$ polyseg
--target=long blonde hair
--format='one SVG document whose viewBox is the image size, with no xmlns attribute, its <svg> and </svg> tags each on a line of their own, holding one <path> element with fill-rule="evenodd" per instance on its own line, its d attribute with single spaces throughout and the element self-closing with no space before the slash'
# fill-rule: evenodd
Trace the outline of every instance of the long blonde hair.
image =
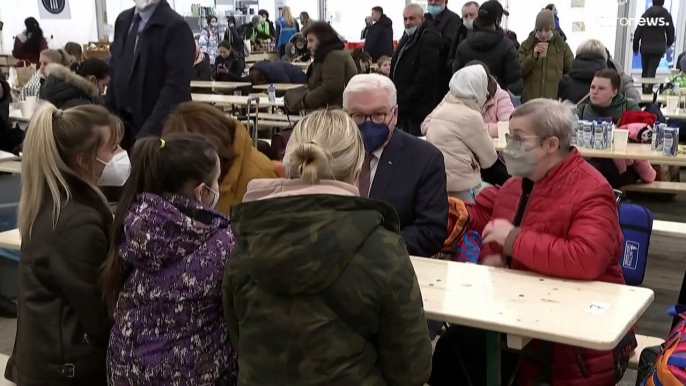
<svg viewBox="0 0 686 386">
<path fill-rule="evenodd" d="M 29 239 L 33 225 L 44 201 L 44 196 L 48 190 L 53 198 L 53 228 L 57 224 L 61 208 L 73 195 L 65 177 L 70 176 L 77 178 L 90 186 L 106 205 L 107 201 L 98 188 L 80 176 L 71 165 L 78 154 L 88 154 L 94 162 L 99 147 L 105 143 L 100 127 L 109 127 L 111 131 L 108 144 L 113 146 L 119 143 L 123 135 L 123 125 L 119 119 L 109 114 L 105 108 L 93 105 L 78 106 L 65 111 L 59 110 L 53 105 L 46 102 L 44 106 L 34 114 L 27 130 L 23 146 L 21 182 L 22 186 L 18 212 L 18 226 L 22 239 Z"/>
<path fill-rule="evenodd" d="M 364 161 L 365 153 L 363 141 L 357 125 L 343 110 L 317 110 L 304 118 L 296 125 L 286 147 L 284 161 L 287 178 L 292 179 L 298 178 L 310 183 L 314 183 L 320 180 L 334 180 L 354 184 L 358 177 Z"/>
<path fill-rule="evenodd" d="M 282 16 L 285 20 L 288 25 L 294 27 L 295 27 L 295 20 L 292 15 L 291 10 L 289 6 L 284 6 L 282 12 Z"/>
</svg>

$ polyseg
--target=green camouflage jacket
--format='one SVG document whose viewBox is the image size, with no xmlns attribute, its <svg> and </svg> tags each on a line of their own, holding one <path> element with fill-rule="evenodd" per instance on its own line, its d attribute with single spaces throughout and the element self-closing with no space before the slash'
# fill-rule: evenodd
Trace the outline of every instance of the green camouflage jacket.
<svg viewBox="0 0 686 386">
<path fill-rule="evenodd" d="M 404 243 L 399 234 L 399 221 L 393 209 L 387 204 L 363 198 L 328 195 L 309 195 L 269 199 L 241 204 L 231 209 L 232 226 L 237 243 L 225 272 L 223 286 L 224 310 L 232 347 L 238 351 L 239 369 L 239 385 L 261 386 L 354 385 L 423 385 L 430 376 L 432 351 L 418 282 Z"/>
</svg>

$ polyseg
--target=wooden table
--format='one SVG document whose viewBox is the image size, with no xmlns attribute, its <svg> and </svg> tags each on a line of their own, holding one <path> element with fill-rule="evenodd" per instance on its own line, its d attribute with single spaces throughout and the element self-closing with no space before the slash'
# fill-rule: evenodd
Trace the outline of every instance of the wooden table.
<svg viewBox="0 0 686 386">
<path fill-rule="evenodd" d="M 2 172 L 14 174 L 21 174 L 21 161 L 4 161 L 0 160 L 0 172 Z"/>
<path fill-rule="evenodd" d="M 667 83 L 668 81 L 668 77 L 659 77 L 651 78 L 647 77 L 643 78 L 644 77 L 640 77 L 633 79 L 638 83 L 651 85 L 658 84 Z"/>
<path fill-rule="evenodd" d="M 209 103 L 219 105 L 232 105 L 247 106 L 249 96 L 222 95 L 214 94 L 192 94 L 192 100 L 196 102 L 205 103 Z M 275 103 L 270 104 L 267 97 L 260 97 L 260 107 L 268 107 L 272 106 L 281 107 L 285 106 L 283 98 L 276 98 Z"/>
<path fill-rule="evenodd" d="M 275 91 L 287 91 L 293 89 L 305 87 L 307 86 L 304 84 L 300 84 L 278 83 L 274 83 Z M 253 89 L 260 90 L 268 90 L 269 86 L 269 84 L 264 84 L 266 85 L 257 85 L 253 86 Z"/>
<path fill-rule="evenodd" d="M 245 59 L 247 63 L 252 63 L 265 60 L 280 60 L 280 56 L 278 52 L 260 52 L 258 53 L 252 53 Z"/>
<path fill-rule="evenodd" d="M 0 232 L 0 248 L 19 251 L 20 250 L 21 242 L 20 235 L 18 229 L 6 231 L 4 232 Z"/>
<path fill-rule="evenodd" d="M 500 385 L 499 359 L 500 345 L 499 333 L 507 334 L 508 346 L 521 349 L 531 338 L 596 350 L 612 350 L 646 310 L 655 297 L 651 289 L 600 282 L 584 282 L 564 280 L 540 276 L 534 273 L 416 257 L 411 257 L 412 263 L 418 279 L 427 318 L 488 330 L 488 385 Z"/>
<path fill-rule="evenodd" d="M 251 83 L 247 82 L 229 82 L 207 81 L 191 81 L 191 87 L 202 88 L 208 88 L 220 90 L 233 90 L 238 88 L 247 87 L 251 86 Z"/>
<path fill-rule="evenodd" d="M 14 111 L 10 113 L 9 117 L 10 121 L 22 122 L 26 123 L 30 122 L 31 118 L 30 117 L 28 118 L 22 116 L 20 111 Z"/>
<path fill-rule="evenodd" d="M 291 64 L 304 70 L 307 70 L 309 67 L 311 63 L 312 62 L 292 62 Z"/>
</svg>

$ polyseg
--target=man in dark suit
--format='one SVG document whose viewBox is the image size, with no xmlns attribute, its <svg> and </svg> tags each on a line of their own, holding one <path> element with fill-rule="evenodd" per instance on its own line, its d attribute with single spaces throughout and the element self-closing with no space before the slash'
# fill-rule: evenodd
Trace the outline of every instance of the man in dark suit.
<svg viewBox="0 0 686 386">
<path fill-rule="evenodd" d="M 430 257 L 438 253 L 442 247 L 447 236 L 448 202 L 445 167 L 442 153 L 432 145 L 421 139 L 394 129 L 397 121 L 396 88 L 387 76 L 376 74 L 361 74 L 352 78 L 343 93 L 343 107 L 360 128 L 367 154 L 359 179 L 360 195 L 389 203 L 399 215 L 401 232 L 410 255 Z"/>
<path fill-rule="evenodd" d="M 448 59 L 453 40 L 457 37 L 458 32 L 461 22 L 460 16 L 448 9 L 447 6 L 448 0 L 428 0 L 427 11 L 433 16 L 435 29 L 441 37 L 440 58 L 440 62 L 437 68 L 439 74 L 437 82 L 439 98 L 442 98 L 448 91 L 448 85 L 452 75 L 452 69 L 448 65 Z"/>
<path fill-rule="evenodd" d="M 398 124 L 402 130 L 416 136 L 421 136 L 421 130 L 420 125 L 436 106 L 445 94 L 443 91 L 439 100 L 439 88 L 442 88 L 440 75 L 438 70 L 441 65 L 440 53 L 441 41 L 440 35 L 434 30 L 432 21 L 424 19 L 423 9 L 418 4 L 412 4 L 407 6 L 403 12 L 405 31 L 392 57 L 390 75 L 397 90 L 399 115 Z"/>
<path fill-rule="evenodd" d="M 132 147 L 137 138 L 153 135 L 160 135 L 163 124 L 172 109 L 179 104 L 191 100 L 191 92 L 190 83 L 194 75 L 193 65 L 195 54 L 195 45 L 193 35 L 189 26 L 180 15 L 173 10 L 165 0 L 136 0 L 136 6 L 121 13 L 115 24 L 115 39 L 111 46 L 112 57 L 110 71 L 111 80 L 107 96 L 108 108 L 123 119 L 127 127 L 122 146 L 128 150 Z"/>
<path fill-rule="evenodd" d="M 372 8 L 372 14 L 371 18 L 374 23 L 370 28 L 366 35 L 364 49 L 372 58 L 372 60 L 375 64 L 381 56 L 391 56 L 393 53 L 393 35 L 392 20 L 385 15 L 382 8 L 377 6 L 377 7 Z"/>
</svg>

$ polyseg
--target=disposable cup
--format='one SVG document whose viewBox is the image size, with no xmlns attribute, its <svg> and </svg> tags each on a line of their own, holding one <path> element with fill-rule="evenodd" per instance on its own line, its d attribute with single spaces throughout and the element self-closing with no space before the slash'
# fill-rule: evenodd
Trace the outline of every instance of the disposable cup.
<svg viewBox="0 0 686 386">
<path fill-rule="evenodd" d="M 628 141 L 629 131 L 625 129 L 617 129 L 613 131 L 613 151 L 619 153 L 626 153 L 627 149 Z"/>
</svg>

